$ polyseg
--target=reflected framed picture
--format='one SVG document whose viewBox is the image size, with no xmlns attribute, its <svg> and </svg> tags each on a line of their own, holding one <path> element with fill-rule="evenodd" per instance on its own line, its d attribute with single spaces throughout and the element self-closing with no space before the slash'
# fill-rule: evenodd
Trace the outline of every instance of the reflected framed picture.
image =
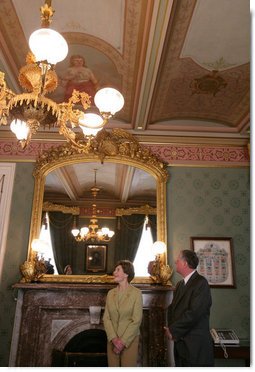
<svg viewBox="0 0 255 372">
<path fill-rule="evenodd" d="M 219 237 L 215 238 L 207 237 L 190 237 L 191 249 L 195 251 L 199 259 L 199 263 L 197 271 L 207 279 L 209 284 L 211 287 L 232 288 L 236 288 L 235 276 L 232 238 L 228 237 Z"/>
<path fill-rule="evenodd" d="M 86 263 L 85 268 L 86 272 L 97 273 L 102 272 L 100 273 L 105 273 L 106 271 L 107 257 L 107 245 L 105 244 L 86 244 L 85 251 Z"/>
</svg>

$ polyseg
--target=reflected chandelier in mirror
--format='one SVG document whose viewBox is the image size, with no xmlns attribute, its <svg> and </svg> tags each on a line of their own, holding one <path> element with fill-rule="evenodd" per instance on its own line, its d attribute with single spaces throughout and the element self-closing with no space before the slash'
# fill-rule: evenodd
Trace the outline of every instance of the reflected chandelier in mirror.
<svg viewBox="0 0 255 372">
<path fill-rule="evenodd" d="M 70 144 L 52 148 L 52 149 L 43 153 L 38 159 L 34 170 L 35 184 L 29 243 L 27 260 L 32 259 L 33 253 L 31 245 L 33 240 L 38 238 L 40 233 L 45 180 L 46 176 L 51 172 L 61 167 L 72 164 L 92 162 L 126 164 L 138 168 L 150 174 L 156 180 L 157 212 L 157 239 L 166 243 L 166 184 L 168 177 L 166 164 L 161 161 L 146 147 L 141 145 L 132 135 L 121 129 L 114 129 L 110 132 L 103 129 L 84 146 L 81 148 L 74 147 Z M 103 283 L 114 281 L 111 275 L 51 275 L 45 274 L 39 281 L 56 282 L 96 282 Z M 134 281 L 138 283 L 152 283 L 150 277 L 136 277 Z M 166 264 L 166 252 L 162 254 L 162 259 Z"/>
</svg>

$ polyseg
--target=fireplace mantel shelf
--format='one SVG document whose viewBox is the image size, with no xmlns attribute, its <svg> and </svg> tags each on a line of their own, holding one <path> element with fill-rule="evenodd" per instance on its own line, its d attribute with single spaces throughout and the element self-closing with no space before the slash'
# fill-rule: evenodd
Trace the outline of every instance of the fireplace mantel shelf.
<svg viewBox="0 0 255 372">
<path fill-rule="evenodd" d="M 13 288 L 22 289 L 44 289 L 48 290 L 63 289 L 68 289 L 66 288 L 81 290 L 88 289 L 100 289 L 100 288 L 108 290 L 114 287 L 117 284 L 101 283 L 65 283 L 39 283 L 41 282 L 25 283 L 20 282 L 13 285 Z M 174 290 L 174 287 L 170 286 L 157 285 L 149 284 L 135 284 L 133 285 L 143 291 L 157 291 L 161 292 L 170 291 Z"/>
</svg>

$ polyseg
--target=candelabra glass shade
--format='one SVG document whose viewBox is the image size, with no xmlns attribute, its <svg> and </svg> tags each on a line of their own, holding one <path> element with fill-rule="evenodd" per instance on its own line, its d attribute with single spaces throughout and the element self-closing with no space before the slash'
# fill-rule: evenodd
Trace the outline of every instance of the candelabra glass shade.
<svg viewBox="0 0 255 372">
<path fill-rule="evenodd" d="M 84 236 L 88 234 L 89 230 L 89 228 L 87 227 L 82 227 L 80 230 L 81 237 L 82 236 Z"/>
<path fill-rule="evenodd" d="M 108 229 L 110 228 L 104 227 L 101 229 L 103 235 L 108 236 L 109 236 L 109 238 L 113 237 L 114 233 L 115 232 Z"/>
<path fill-rule="evenodd" d="M 155 255 L 163 254 L 166 250 L 166 244 L 164 242 L 160 241 L 157 241 L 153 243 L 152 249 Z"/>
<path fill-rule="evenodd" d="M 14 133 L 19 141 L 26 140 L 27 140 L 29 133 L 29 128 L 25 122 L 19 119 L 15 119 L 11 122 L 10 127 L 11 131 Z"/>
<path fill-rule="evenodd" d="M 85 136 L 90 135 L 96 135 L 98 131 L 99 131 L 103 128 L 104 124 L 104 120 L 100 115 L 93 113 L 83 113 L 83 117 L 79 119 L 79 125 L 83 132 Z"/>
<path fill-rule="evenodd" d="M 95 96 L 94 99 L 95 104 L 98 108 L 101 113 L 109 113 L 112 115 L 121 110 L 124 105 L 124 99 L 121 93 L 117 90 L 113 88 L 107 87 L 108 88 L 103 88 L 98 91 Z"/>
<path fill-rule="evenodd" d="M 68 45 L 65 39 L 56 31 L 49 28 L 42 28 L 33 32 L 30 36 L 29 41 L 29 45 L 31 50 L 35 57 L 37 62 L 46 61 L 50 64 L 54 65 L 59 62 L 65 59 L 67 55 L 68 51 Z"/>
<path fill-rule="evenodd" d="M 108 234 L 109 238 L 112 238 L 114 236 L 115 232 L 111 230 L 110 230 Z"/>
<path fill-rule="evenodd" d="M 32 243 L 31 245 L 33 250 L 35 251 L 39 251 L 40 247 L 41 247 L 42 241 L 39 239 L 33 239 Z"/>
<path fill-rule="evenodd" d="M 107 235 L 109 232 L 109 228 L 105 227 L 104 226 L 101 230 L 103 234 Z"/>
<path fill-rule="evenodd" d="M 31 244 L 32 248 L 34 251 L 39 253 L 40 254 L 45 254 L 49 249 L 49 245 L 46 241 L 39 239 L 34 239 Z"/>
<path fill-rule="evenodd" d="M 71 234 L 72 233 L 74 237 L 78 236 L 78 235 L 80 232 L 80 230 L 76 228 L 74 228 L 71 230 Z"/>
</svg>

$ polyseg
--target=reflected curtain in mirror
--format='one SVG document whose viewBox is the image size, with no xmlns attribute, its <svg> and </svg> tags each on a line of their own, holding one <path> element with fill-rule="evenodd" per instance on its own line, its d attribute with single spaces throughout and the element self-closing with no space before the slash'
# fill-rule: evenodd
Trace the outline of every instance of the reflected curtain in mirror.
<svg viewBox="0 0 255 372">
<path fill-rule="evenodd" d="M 67 265 L 71 265 L 73 268 L 73 251 L 77 244 L 72 235 L 71 231 L 73 224 L 73 214 L 65 214 L 61 212 L 49 212 L 49 219 L 51 235 L 52 247 L 53 253 L 57 268 L 59 274 L 64 274 L 64 269 Z"/>
<path fill-rule="evenodd" d="M 152 237 L 154 243 L 157 239 L 157 216 L 155 215 L 149 215 L 148 218 L 148 223 L 151 229 Z"/>
<path fill-rule="evenodd" d="M 125 216 L 118 216 L 116 224 L 115 250 L 115 262 L 120 260 L 127 259 L 133 262 L 134 261 L 141 238 L 145 219 L 146 215 L 136 214 Z M 156 216 L 149 216 L 149 220 L 148 222 L 151 228 L 152 235 L 154 240 L 156 240 Z"/>
</svg>

